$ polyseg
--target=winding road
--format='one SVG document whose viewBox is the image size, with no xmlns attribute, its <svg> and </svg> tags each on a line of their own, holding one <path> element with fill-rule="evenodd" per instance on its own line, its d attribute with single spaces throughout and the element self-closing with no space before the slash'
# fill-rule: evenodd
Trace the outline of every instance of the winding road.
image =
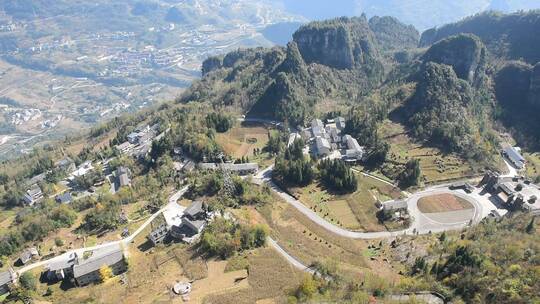
<svg viewBox="0 0 540 304">
<path fill-rule="evenodd" d="M 407 229 L 398 231 L 364 232 L 351 231 L 337 226 L 327 221 L 302 203 L 284 191 L 272 181 L 271 174 L 272 176 L 273 165 L 257 173 L 255 179 L 267 184 L 272 191 L 312 221 L 328 231 L 340 236 L 353 239 L 371 239 L 388 238 L 402 235 L 423 234 L 434 233 L 451 230 L 459 230 L 471 224 L 476 224 L 480 222 L 484 213 L 482 205 L 473 197 L 457 191 L 453 191 L 441 186 L 430 188 L 424 191 L 413 194 L 407 199 L 409 212 L 412 218 L 412 225 Z M 423 197 L 439 194 L 451 194 L 457 196 L 466 200 L 472 204 L 474 208 L 472 219 L 464 221 L 460 221 L 452 223 L 447 223 L 439 222 L 423 214 L 418 208 L 418 200 Z"/>
</svg>

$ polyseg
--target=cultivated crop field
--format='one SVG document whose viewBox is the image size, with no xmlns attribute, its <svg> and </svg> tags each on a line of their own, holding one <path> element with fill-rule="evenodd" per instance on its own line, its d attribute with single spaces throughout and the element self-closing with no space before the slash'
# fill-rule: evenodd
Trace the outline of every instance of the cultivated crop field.
<svg viewBox="0 0 540 304">
<path fill-rule="evenodd" d="M 388 141 L 391 146 L 389 157 L 390 161 L 394 163 L 406 163 L 409 159 L 414 158 L 419 160 L 421 169 L 426 183 L 433 183 L 442 182 L 447 180 L 458 179 L 473 174 L 474 170 L 472 166 L 455 154 L 445 154 L 436 148 L 425 146 L 421 143 L 415 142 L 407 133 L 406 129 L 403 125 L 386 120 L 380 130 L 383 137 Z"/>
<path fill-rule="evenodd" d="M 440 194 L 421 198 L 418 202 L 418 207 L 421 212 L 426 213 L 434 213 L 454 211 L 472 209 L 473 207 L 468 201 L 459 197 L 449 194 Z"/>
</svg>

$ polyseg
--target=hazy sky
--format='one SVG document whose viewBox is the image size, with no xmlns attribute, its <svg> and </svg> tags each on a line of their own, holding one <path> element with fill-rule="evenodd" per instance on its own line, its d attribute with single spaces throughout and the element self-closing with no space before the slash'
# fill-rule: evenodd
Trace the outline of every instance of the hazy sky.
<svg viewBox="0 0 540 304">
<path fill-rule="evenodd" d="M 290 12 L 304 16 L 310 20 L 324 19 L 341 16 L 352 16 L 359 15 L 364 12 L 370 17 L 375 15 L 382 16 L 389 15 L 399 18 L 402 22 L 413 25 L 422 31 L 431 27 L 457 21 L 467 16 L 489 9 L 494 9 L 503 10 L 508 12 L 523 9 L 540 8 L 540 0 L 282 0 L 285 7 Z"/>
</svg>

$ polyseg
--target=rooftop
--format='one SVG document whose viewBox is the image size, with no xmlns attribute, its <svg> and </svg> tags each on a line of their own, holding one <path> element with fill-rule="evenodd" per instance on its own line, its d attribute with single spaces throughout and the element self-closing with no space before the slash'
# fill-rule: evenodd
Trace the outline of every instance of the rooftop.
<svg viewBox="0 0 540 304">
<path fill-rule="evenodd" d="M 324 148 L 330 149 L 331 147 L 330 143 L 329 142 L 326 138 L 320 137 L 316 137 L 316 144 L 318 149 L 320 150 L 321 148 L 325 149 Z"/>
<path fill-rule="evenodd" d="M 522 167 L 523 167 L 526 161 L 519 151 L 519 148 L 513 147 L 507 147 L 503 149 L 504 154 L 517 166 L 521 168 Z"/>
<path fill-rule="evenodd" d="M 403 200 L 392 200 L 394 201 L 390 201 L 383 203 L 383 209 L 386 210 L 391 210 L 406 209 L 408 206 L 407 201 Z"/>
<path fill-rule="evenodd" d="M 65 269 L 70 267 L 75 264 L 77 260 L 77 256 L 75 254 L 74 257 L 69 259 L 70 260 L 62 259 L 56 260 L 52 262 L 51 262 L 44 268 L 49 271 L 55 271 Z"/>
<path fill-rule="evenodd" d="M 14 273 L 12 269 L 7 270 L 9 271 L 0 272 L 0 286 L 12 283 L 14 280 Z"/>
<path fill-rule="evenodd" d="M 166 223 L 168 227 L 177 226 L 181 225 L 182 220 L 181 219 L 184 213 L 185 209 L 184 207 L 175 202 L 172 202 L 167 205 L 162 214 L 163 214 Z"/>
<path fill-rule="evenodd" d="M 57 202 L 62 203 L 68 203 L 72 201 L 72 198 L 71 193 L 67 192 L 63 192 L 65 193 L 56 196 L 55 199 Z"/>
<path fill-rule="evenodd" d="M 202 202 L 200 201 L 194 201 L 186 210 L 185 208 L 184 214 L 189 216 L 193 217 L 198 214 L 202 212 L 204 212 L 204 207 Z"/>
<path fill-rule="evenodd" d="M 115 250 L 107 252 L 103 254 L 98 254 L 87 259 L 79 262 L 79 264 L 75 264 L 73 268 L 74 273 L 74 277 L 77 278 L 100 269 L 103 266 L 108 266 L 113 265 L 122 260 L 123 260 L 124 256 L 123 251 L 119 248 Z"/>
<path fill-rule="evenodd" d="M 223 167 L 225 170 L 234 171 L 257 171 L 259 167 L 258 168 L 258 164 L 254 163 L 248 163 L 238 164 L 226 163 L 221 165 L 214 163 L 201 163 L 200 165 L 201 169 L 210 170 L 215 170 L 219 168 L 219 167 Z"/>
</svg>

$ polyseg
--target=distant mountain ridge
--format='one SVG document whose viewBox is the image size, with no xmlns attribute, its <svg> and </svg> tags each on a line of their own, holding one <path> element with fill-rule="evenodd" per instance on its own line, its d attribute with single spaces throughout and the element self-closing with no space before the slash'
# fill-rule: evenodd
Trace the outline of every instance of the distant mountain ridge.
<svg viewBox="0 0 540 304">
<path fill-rule="evenodd" d="M 440 40 L 459 33 L 470 33 L 479 37 L 486 45 L 493 55 L 512 60 L 518 60 L 522 59 L 530 64 L 534 64 L 540 60 L 540 35 L 538 30 L 533 29 L 540 29 L 540 10 L 509 14 L 504 14 L 496 12 L 488 12 L 469 17 L 459 22 L 428 30 L 423 33 L 420 40 L 420 47 L 426 47 Z"/>
</svg>

